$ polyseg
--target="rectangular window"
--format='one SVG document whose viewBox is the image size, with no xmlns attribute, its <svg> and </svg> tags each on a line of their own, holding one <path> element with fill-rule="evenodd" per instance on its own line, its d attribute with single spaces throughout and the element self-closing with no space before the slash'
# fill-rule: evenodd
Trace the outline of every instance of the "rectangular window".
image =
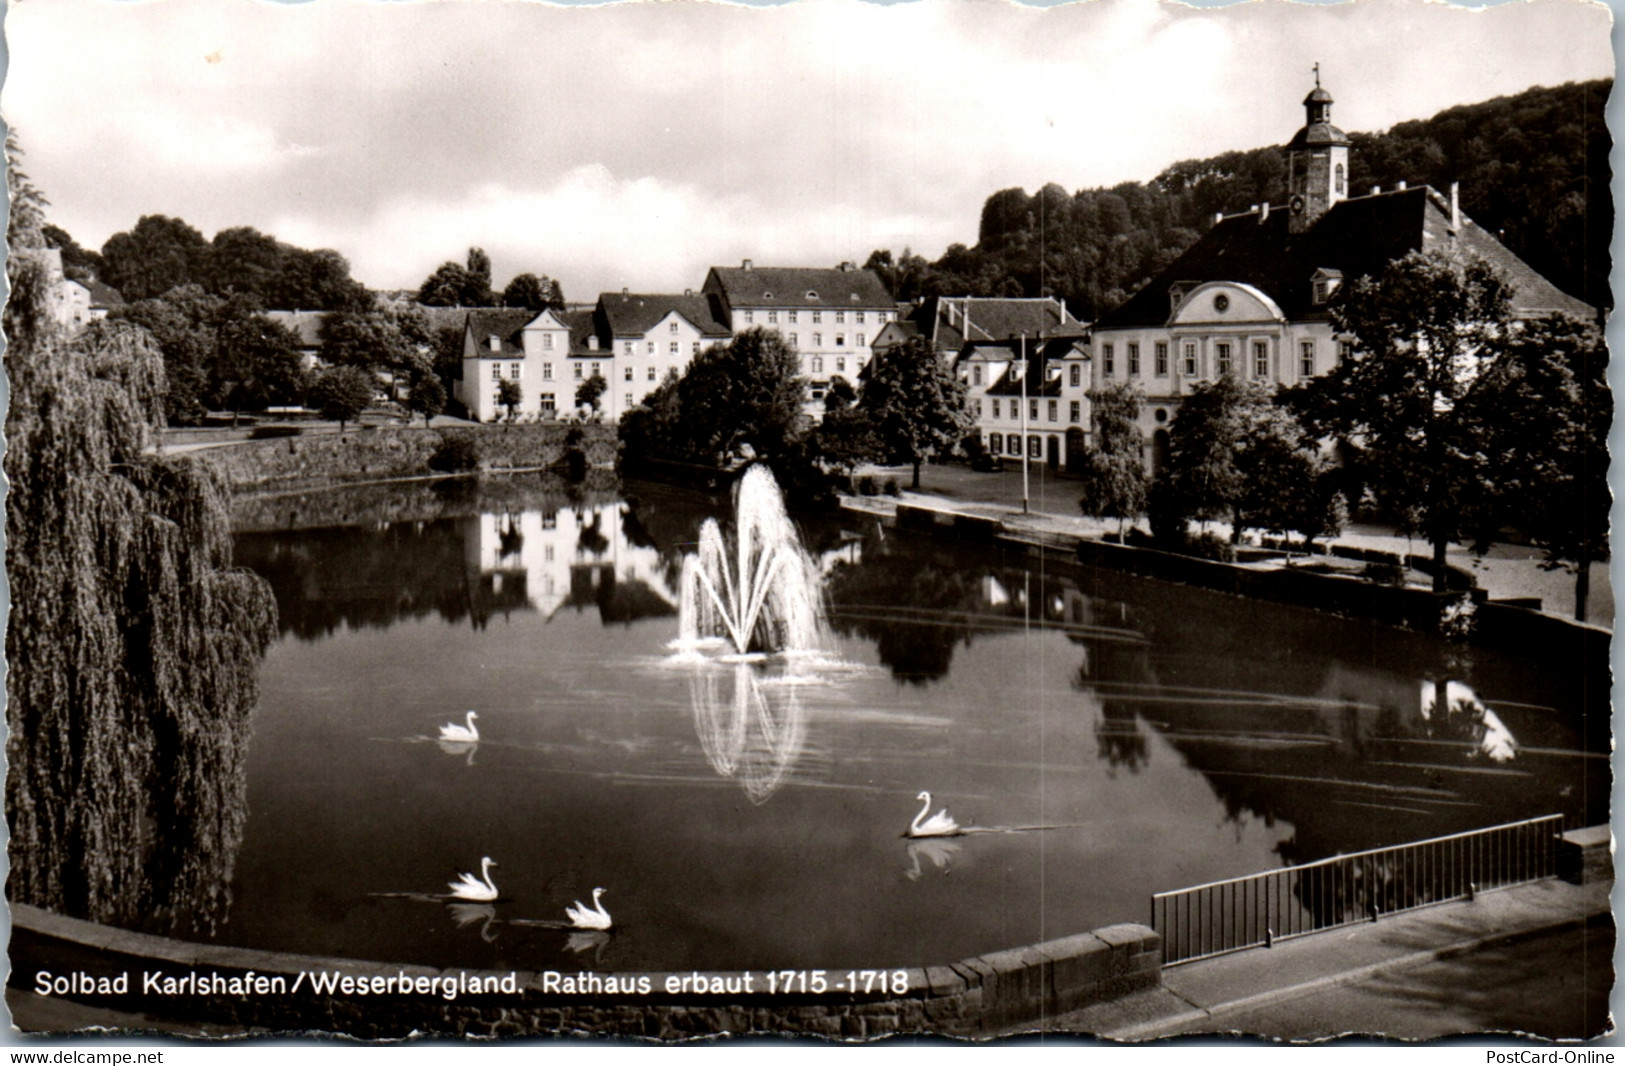
<svg viewBox="0 0 1625 1066">
<path fill-rule="evenodd" d="M 556 411 L 555 394 L 551 393 L 542 393 L 539 398 L 540 402 L 540 410 L 550 413 Z"/>
<path fill-rule="evenodd" d="M 822 336 L 821 332 L 817 332 L 813 333 L 813 339 L 812 343 L 814 348 L 818 348 L 822 347 Z"/>
<path fill-rule="evenodd" d="M 778 315 L 776 310 L 768 310 L 768 324 L 777 324 L 778 320 Z"/>
<path fill-rule="evenodd" d="M 630 382 L 634 380 L 633 373 L 633 369 L 629 364 L 624 371 L 624 380 Z"/>
<path fill-rule="evenodd" d="M 793 347 L 797 345 L 798 341 L 798 334 L 794 332 L 788 333 L 788 343 Z"/>
<path fill-rule="evenodd" d="M 1028 437 L 1028 450 L 1029 458 L 1034 459 L 1042 459 L 1042 437 L 1035 434 Z"/>
<path fill-rule="evenodd" d="M 1008 434 L 1006 442 L 1006 450 L 1009 455 L 1016 456 L 1020 456 L 1021 440 L 1020 435 L 1014 434 Z"/>
<path fill-rule="evenodd" d="M 981 419 L 983 415 L 983 401 L 979 398 L 976 402 L 976 414 L 978 419 Z"/>
<path fill-rule="evenodd" d="M 626 341 L 624 346 L 626 355 L 631 356 L 635 354 L 635 347 L 634 342 Z"/>
<path fill-rule="evenodd" d="M 1039 401 L 1035 398 L 1029 400 L 1029 412 L 1028 416 L 1031 421 L 1037 421 L 1039 417 Z"/>
<path fill-rule="evenodd" d="M 590 365 L 590 376 L 596 377 L 600 375 L 600 365 L 596 362 L 592 362 Z"/>
<path fill-rule="evenodd" d="M 866 346 L 866 335 L 862 333 L 856 334 L 856 346 L 861 347 Z"/>
<path fill-rule="evenodd" d="M 1073 364 L 1069 369 L 1069 381 L 1070 387 L 1076 388 L 1081 386 L 1081 365 L 1077 364 Z"/>
<path fill-rule="evenodd" d="M 554 335 L 551 333 L 544 333 L 542 336 L 542 346 L 544 350 L 552 350 L 554 347 Z"/>
<path fill-rule="evenodd" d="M 839 333 L 836 335 L 835 342 L 836 346 L 840 347 L 845 346 L 845 337 L 844 333 Z"/>
<path fill-rule="evenodd" d="M 542 364 L 542 379 L 548 381 L 552 380 L 553 376 L 553 363 L 547 362 Z"/>
<path fill-rule="evenodd" d="M 888 313 L 883 311 L 877 313 L 877 322 L 883 324 L 888 321 Z"/>
<path fill-rule="evenodd" d="M 1069 406 L 1069 418 L 1070 422 L 1076 424 L 1081 422 L 1081 402 L 1076 400 L 1072 400 Z"/>
<path fill-rule="evenodd" d="M 1315 372 L 1315 346 L 1313 341 L 1303 341 L 1300 345 L 1300 376 L 1305 378 L 1312 377 Z"/>
<path fill-rule="evenodd" d="M 1256 340 L 1253 344 L 1254 360 L 1254 376 L 1258 378 L 1264 378 L 1268 376 L 1268 343 Z"/>
<path fill-rule="evenodd" d="M 859 311 L 855 313 L 855 320 L 857 324 L 861 324 L 865 323 L 865 312 Z"/>
<path fill-rule="evenodd" d="M 1050 399 L 1047 404 L 1047 413 L 1048 421 L 1053 422 L 1058 422 L 1058 400 Z"/>
<path fill-rule="evenodd" d="M 1338 357 L 1340 361 L 1346 362 L 1352 357 L 1353 351 L 1353 346 L 1351 341 L 1345 340 L 1340 340 L 1337 345 Z"/>
<path fill-rule="evenodd" d="M 1217 371 L 1219 375 L 1229 374 L 1231 370 L 1231 345 L 1227 342 L 1220 342 L 1216 345 Z"/>
<path fill-rule="evenodd" d="M 1114 344 L 1107 343 L 1102 345 L 1103 373 L 1107 378 L 1112 377 L 1114 373 Z"/>
<path fill-rule="evenodd" d="M 812 320 L 813 324 L 821 324 L 822 320 L 821 311 L 812 311 Z"/>
<path fill-rule="evenodd" d="M 1184 377 L 1193 378 L 1198 376 L 1197 346 L 1195 342 L 1185 342 L 1184 347 Z"/>
<path fill-rule="evenodd" d="M 788 311 L 788 324 L 798 324 L 798 313 L 795 309 Z"/>
<path fill-rule="evenodd" d="M 676 356 L 680 354 L 680 342 L 676 341 L 670 341 L 668 351 L 670 356 Z"/>
<path fill-rule="evenodd" d="M 578 363 L 574 365 L 574 376 L 576 380 L 582 380 L 584 377 L 584 369 L 582 364 Z"/>
<path fill-rule="evenodd" d="M 1164 377 L 1168 375 L 1168 343 L 1160 341 L 1154 344 L 1155 372 L 1156 376 Z"/>
<path fill-rule="evenodd" d="M 502 377 L 502 368 L 500 363 L 492 363 L 492 380 L 500 381 Z"/>
<path fill-rule="evenodd" d="M 679 323 L 675 321 L 669 322 L 669 333 L 674 334 L 679 333 Z"/>
<path fill-rule="evenodd" d="M 972 366 L 972 384 L 975 386 L 981 386 L 983 383 L 983 370 L 982 365 L 978 364 Z"/>
<path fill-rule="evenodd" d="M 632 408 L 634 405 L 633 393 L 624 393 L 624 399 L 623 410 Z"/>
<path fill-rule="evenodd" d="M 692 343 L 692 355 L 699 355 L 701 351 L 701 342 L 697 341 Z"/>
<path fill-rule="evenodd" d="M 996 419 L 1000 417 L 1000 399 L 994 398 L 991 402 L 991 414 L 992 418 Z"/>
<path fill-rule="evenodd" d="M 836 361 L 836 372 L 843 374 L 846 372 L 846 361 L 844 356 L 837 356 Z"/>
<path fill-rule="evenodd" d="M 510 378 L 516 380 L 520 378 L 521 374 L 521 368 L 522 364 L 516 362 L 511 364 L 510 369 Z"/>
<path fill-rule="evenodd" d="M 657 374 L 655 366 L 649 366 L 647 369 L 647 380 L 654 383 L 657 379 Z"/>
<path fill-rule="evenodd" d="M 1129 343 L 1127 347 L 1128 365 L 1128 375 L 1132 377 L 1138 377 L 1141 371 L 1140 356 L 1140 347 L 1138 343 Z"/>
<path fill-rule="evenodd" d="M 835 320 L 836 324 L 845 324 L 845 311 L 837 311 L 835 314 Z"/>
<path fill-rule="evenodd" d="M 823 372 L 823 361 L 822 356 L 814 355 L 811 359 L 811 372 L 817 374 Z"/>
<path fill-rule="evenodd" d="M 747 309 L 744 313 L 744 320 L 747 325 L 753 324 L 754 322 L 753 312 Z"/>
</svg>

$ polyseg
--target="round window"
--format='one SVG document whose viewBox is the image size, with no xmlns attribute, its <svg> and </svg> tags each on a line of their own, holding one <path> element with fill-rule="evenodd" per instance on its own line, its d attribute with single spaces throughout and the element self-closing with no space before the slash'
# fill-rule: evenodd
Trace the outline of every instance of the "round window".
<svg viewBox="0 0 1625 1066">
<path fill-rule="evenodd" d="M 1230 301 L 1227 294 L 1221 293 L 1215 296 L 1213 300 L 1213 305 L 1216 311 L 1223 313 L 1228 309 Z"/>
<path fill-rule="evenodd" d="M 1155 421 L 1160 424 L 1166 422 L 1168 418 L 1168 412 L 1162 408 L 1157 408 L 1154 413 Z"/>
</svg>

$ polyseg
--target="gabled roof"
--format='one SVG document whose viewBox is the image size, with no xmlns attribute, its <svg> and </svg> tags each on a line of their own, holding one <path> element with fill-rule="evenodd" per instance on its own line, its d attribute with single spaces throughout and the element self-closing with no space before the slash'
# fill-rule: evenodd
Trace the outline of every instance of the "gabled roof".
<svg viewBox="0 0 1625 1066">
<path fill-rule="evenodd" d="M 121 306 L 125 303 L 119 290 L 94 279 L 80 283 L 88 289 L 92 307 L 114 307 Z"/>
<path fill-rule="evenodd" d="M 1059 374 L 1049 375 L 1048 369 L 1059 365 L 1060 361 L 1084 350 L 1081 338 L 1075 337 L 1046 338 L 1040 345 L 1030 341 L 1026 344 L 1028 369 L 1025 395 L 1030 398 L 1060 396 L 1063 383 Z M 989 359 L 1011 361 L 1004 373 L 987 387 L 985 394 L 989 396 L 1020 396 L 1024 394 L 1021 378 L 1014 373 L 1020 364 L 1023 345 L 1019 339 L 1012 340 L 971 342 L 964 345 L 957 357 L 956 364 L 978 356 Z"/>
<path fill-rule="evenodd" d="M 874 270 L 853 269 L 749 267 L 711 267 L 703 289 L 721 294 L 730 307 L 735 309 L 784 308 L 873 309 L 894 310 L 895 304 Z"/>
<path fill-rule="evenodd" d="M 1340 201 L 1302 235 L 1290 234 L 1288 212 L 1280 208 L 1224 218 L 1151 282 L 1095 323 L 1096 329 L 1161 326 L 1171 315 L 1169 287 L 1177 282 L 1233 281 L 1253 285 L 1273 299 L 1290 321 L 1326 320 L 1327 309 L 1313 303 L 1313 279 L 1317 270 L 1338 271 L 1350 278 L 1373 275 L 1408 252 L 1441 250 L 1454 243 L 1504 272 L 1514 284 L 1513 312 L 1526 316 L 1555 310 L 1582 317 L 1594 316 L 1595 309 L 1557 289 L 1477 224 L 1462 215 L 1460 233 L 1452 238 L 1448 202 L 1435 190 L 1422 186 Z"/>
<path fill-rule="evenodd" d="M 468 310 L 466 330 L 472 335 L 476 351 L 483 355 L 512 356 L 525 354 L 520 332 L 537 314 L 527 309 L 498 309 L 494 310 Z M 500 349 L 490 349 L 489 340 L 493 335 L 500 339 Z"/>
<path fill-rule="evenodd" d="M 703 336 L 724 339 L 731 335 L 731 330 L 713 316 L 709 300 L 702 295 L 684 294 L 643 294 L 622 292 L 600 294 L 598 308 L 604 316 L 604 323 L 612 339 L 643 337 L 670 314 L 677 314 L 694 326 Z"/>
<path fill-rule="evenodd" d="M 923 302 L 911 317 L 942 351 L 956 351 L 967 341 L 1005 340 L 1026 333 L 1029 338 L 1035 338 L 1041 333 L 1049 335 L 1065 330 L 1081 336 L 1085 327 L 1069 315 L 1061 303 L 1053 298 L 1019 298 L 931 297 Z"/>
</svg>

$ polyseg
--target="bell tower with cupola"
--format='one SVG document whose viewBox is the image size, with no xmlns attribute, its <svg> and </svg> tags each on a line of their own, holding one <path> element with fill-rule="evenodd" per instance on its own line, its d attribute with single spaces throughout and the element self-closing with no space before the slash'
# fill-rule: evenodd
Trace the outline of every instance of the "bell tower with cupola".
<svg viewBox="0 0 1625 1066">
<path fill-rule="evenodd" d="M 1305 232 L 1336 203 L 1347 198 L 1348 171 L 1350 139 L 1329 121 L 1333 97 L 1320 84 L 1319 64 L 1315 63 L 1315 87 L 1304 100 L 1306 123 L 1287 146 L 1289 231 L 1295 234 Z"/>
</svg>

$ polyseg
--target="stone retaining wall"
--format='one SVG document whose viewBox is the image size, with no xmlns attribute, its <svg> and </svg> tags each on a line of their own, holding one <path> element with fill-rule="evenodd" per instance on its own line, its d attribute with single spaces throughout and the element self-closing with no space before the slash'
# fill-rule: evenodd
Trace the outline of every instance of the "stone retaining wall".
<svg viewBox="0 0 1625 1066">
<path fill-rule="evenodd" d="M 431 428 L 391 427 L 353 429 L 341 434 L 328 433 L 254 440 L 199 451 L 194 454 L 220 471 L 232 489 L 311 486 L 327 482 L 411 477 L 430 474 L 429 459 L 444 440 L 465 439 L 474 442 L 481 469 L 493 471 L 547 468 L 561 463 L 568 449 L 566 439 L 573 430 L 583 435 L 580 444 L 591 466 L 607 466 L 614 462 L 617 446 L 615 427 L 593 424 L 532 423 Z"/>
<path fill-rule="evenodd" d="M 764 993 L 764 973 L 756 971 L 747 987 L 744 973 L 707 973 L 749 994 L 666 992 L 668 976 L 680 981 L 691 974 L 613 974 L 617 980 L 648 978 L 649 994 L 572 994 L 545 990 L 542 973 L 513 974 L 514 993 L 463 995 L 451 1001 L 434 994 L 322 994 L 311 991 L 309 974 L 338 972 L 354 978 L 457 978 L 459 971 L 255 951 L 127 932 L 14 904 L 11 946 L 12 985 L 32 996 L 39 970 L 97 978 L 129 973 L 128 993 L 70 995 L 74 1001 L 162 1019 L 271 1030 L 336 1032 L 367 1039 L 394 1039 L 416 1034 L 515 1036 L 586 1033 L 670 1040 L 749 1032 L 813 1035 L 848 1041 L 919 1032 L 969 1037 L 984 1036 L 1096 1002 L 1160 985 L 1161 939 L 1148 927 L 1126 924 L 952 963 L 906 970 L 907 992 Z M 142 986 L 149 971 L 171 976 L 284 978 L 285 993 L 162 995 Z M 510 976 L 463 970 L 464 979 Z M 846 972 L 831 970 L 825 978 L 837 981 Z"/>
</svg>

